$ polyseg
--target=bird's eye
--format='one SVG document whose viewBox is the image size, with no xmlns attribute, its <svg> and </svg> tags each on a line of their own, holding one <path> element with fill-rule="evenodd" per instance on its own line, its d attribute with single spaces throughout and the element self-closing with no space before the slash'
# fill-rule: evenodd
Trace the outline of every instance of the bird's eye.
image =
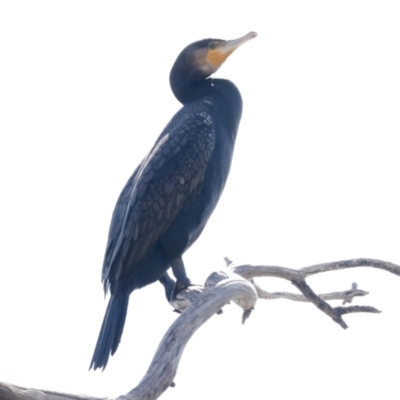
<svg viewBox="0 0 400 400">
<path fill-rule="evenodd" d="M 214 42 L 210 42 L 208 46 L 210 50 L 211 49 L 214 49 L 216 47 L 216 43 Z"/>
</svg>

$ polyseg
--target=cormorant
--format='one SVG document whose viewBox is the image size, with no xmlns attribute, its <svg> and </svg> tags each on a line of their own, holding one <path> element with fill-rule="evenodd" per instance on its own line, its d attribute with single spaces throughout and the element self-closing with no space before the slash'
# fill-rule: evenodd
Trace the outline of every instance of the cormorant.
<svg viewBox="0 0 400 400">
<path fill-rule="evenodd" d="M 161 133 L 154 146 L 129 179 L 118 199 L 112 218 L 102 272 L 102 280 L 105 292 L 110 290 L 111 294 L 91 363 L 90 368 L 105 368 L 109 357 L 117 350 L 123 331 L 130 293 L 135 290 L 158 280 L 164 285 L 167 297 L 190 285 L 181 256 L 196 240 L 203 230 L 219 199 L 225 185 L 230 168 L 236 136 L 242 112 L 242 102 L 240 93 L 234 84 L 228 80 L 209 78 L 223 63 L 232 52 L 247 41 L 257 36 L 253 31 L 237 40 L 206 39 L 190 44 L 180 53 L 170 72 L 170 86 L 175 96 L 183 105 Z M 167 271 L 171 266 L 177 280 L 175 286 Z"/>
</svg>

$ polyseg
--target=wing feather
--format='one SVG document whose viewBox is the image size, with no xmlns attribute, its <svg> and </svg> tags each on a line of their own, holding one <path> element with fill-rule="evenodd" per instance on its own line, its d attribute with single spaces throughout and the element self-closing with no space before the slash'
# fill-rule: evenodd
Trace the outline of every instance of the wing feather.
<svg viewBox="0 0 400 400">
<path fill-rule="evenodd" d="M 201 186 L 207 166 L 215 147 L 215 132 L 211 118 L 207 112 L 198 110 L 191 113 L 186 110 L 185 113 L 178 113 L 163 131 L 150 153 L 141 163 L 127 183 L 120 196 L 113 214 L 109 235 L 109 239 L 104 261 L 102 276 L 106 290 L 111 283 L 117 279 L 125 268 L 134 269 L 134 265 L 142 259 L 166 231 L 183 207 L 191 202 L 198 192 Z"/>
</svg>

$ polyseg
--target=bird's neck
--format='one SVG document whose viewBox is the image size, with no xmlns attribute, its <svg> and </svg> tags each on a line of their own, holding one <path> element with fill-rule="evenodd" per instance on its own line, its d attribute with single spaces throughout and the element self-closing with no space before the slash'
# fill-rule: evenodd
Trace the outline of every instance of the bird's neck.
<svg viewBox="0 0 400 400">
<path fill-rule="evenodd" d="M 223 79 L 211 79 L 212 97 L 218 104 L 218 113 L 223 121 L 224 120 L 232 134 L 236 135 L 242 112 L 242 99 L 239 91 L 235 85 L 231 81 Z"/>
<path fill-rule="evenodd" d="M 184 105 L 205 96 L 209 95 L 212 91 L 212 79 L 199 79 L 195 76 L 187 76 L 185 80 L 181 74 L 171 72 L 170 82 L 171 88 L 176 98 Z"/>
<path fill-rule="evenodd" d="M 231 81 L 223 79 L 215 79 L 209 78 L 200 80 L 190 76 L 186 79 L 182 79 L 182 77 L 172 71 L 170 81 L 171 88 L 176 98 L 184 105 L 207 96 L 218 98 L 229 103 L 233 102 L 238 104 L 241 110 L 241 97 L 239 92 L 235 85 Z"/>
<path fill-rule="evenodd" d="M 210 100 L 214 105 L 214 110 L 220 115 L 220 119 L 224 121 L 228 126 L 229 130 L 235 135 L 240 121 L 242 110 L 242 101 L 240 93 L 236 87 L 231 81 L 222 79 L 195 79 L 195 77 L 190 77 L 186 79 L 182 79 L 182 75 L 172 72 L 170 78 L 171 88 L 175 96 L 183 105 L 187 105 L 195 101 L 206 99 Z"/>
</svg>

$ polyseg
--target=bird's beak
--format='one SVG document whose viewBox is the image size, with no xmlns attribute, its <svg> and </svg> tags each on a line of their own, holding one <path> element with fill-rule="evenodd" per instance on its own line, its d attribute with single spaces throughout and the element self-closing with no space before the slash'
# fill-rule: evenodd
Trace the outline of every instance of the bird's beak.
<svg viewBox="0 0 400 400">
<path fill-rule="evenodd" d="M 236 39 L 223 42 L 214 49 L 208 49 L 207 59 L 210 64 L 213 68 L 219 68 L 225 61 L 229 56 L 231 54 L 239 47 L 248 41 L 258 36 L 256 32 L 251 32 L 237 39 Z"/>
</svg>

